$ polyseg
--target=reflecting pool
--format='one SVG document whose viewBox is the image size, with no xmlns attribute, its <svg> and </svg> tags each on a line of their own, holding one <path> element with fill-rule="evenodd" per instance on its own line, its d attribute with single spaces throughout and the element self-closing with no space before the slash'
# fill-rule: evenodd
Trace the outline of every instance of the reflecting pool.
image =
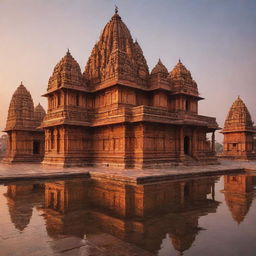
<svg viewBox="0 0 256 256">
<path fill-rule="evenodd" d="M 14 182 L 0 185 L 0 256 L 42 256 L 46 255 L 79 256 L 104 256 L 157 255 L 161 256 L 180 255 L 218 255 L 233 256 L 237 255 L 250 256 L 256 255 L 256 203 L 254 199 L 256 194 L 256 176 L 245 174 L 235 174 L 237 175 L 211 176 L 151 183 L 138 185 L 131 183 L 102 179 L 80 178 L 65 180 L 31 181 Z"/>
</svg>

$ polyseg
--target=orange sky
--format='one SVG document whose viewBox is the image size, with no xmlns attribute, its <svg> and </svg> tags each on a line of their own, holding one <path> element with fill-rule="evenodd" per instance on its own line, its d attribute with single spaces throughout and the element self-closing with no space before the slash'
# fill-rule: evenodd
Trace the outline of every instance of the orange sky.
<svg viewBox="0 0 256 256">
<path fill-rule="evenodd" d="M 46 108 L 46 100 L 40 96 L 46 91 L 49 77 L 54 67 L 64 54 L 68 48 L 83 70 L 93 45 L 98 39 L 101 31 L 114 12 L 114 4 L 118 4 L 121 17 L 131 31 L 132 36 L 139 40 L 151 70 L 160 57 L 170 72 L 180 57 L 198 84 L 200 94 L 207 99 L 199 103 L 199 114 L 217 117 L 218 124 L 222 127 L 229 108 L 238 95 L 244 100 L 254 120 L 256 120 L 256 81 L 255 77 L 256 57 L 256 2 L 252 0 L 245 1 L 235 0 L 216 1 L 200 0 L 177 0 L 169 1 L 161 0 L 157 1 L 149 0 L 128 1 L 92 0 L 0 0 L 0 30 L 1 34 L 0 47 L 0 129 L 4 129 L 8 106 L 12 95 L 21 80 L 33 96 L 35 106 L 40 101 Z M 222 141 L 222 136 L 217 134 L 217 140 Z"/>
</svg>

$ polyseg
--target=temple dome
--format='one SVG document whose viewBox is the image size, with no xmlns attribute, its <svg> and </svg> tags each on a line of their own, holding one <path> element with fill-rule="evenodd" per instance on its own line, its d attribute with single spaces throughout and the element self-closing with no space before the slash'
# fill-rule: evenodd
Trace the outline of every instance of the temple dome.
<svg viewBox="0 0 256 256">
<path fill-rule="evenodd" d="M 21 83 L 14 93 L 11 100 L 8 111 L 8 115 L 6 125 L 6 129 L 4 130 L 25 129 L 34 129 L 35 124 L 34 123 L 34 106 L 32 98 L 30 93 L 25 87 L 25 86 Z"/>
<path fill-rule="evenodd" d="M 34 111 L 34 115 L 36 120 L 37 121 L 41 123 L 42 122 L 44 117 L 46 114 L 45 110 L 44 109 L 41 105 L 40 103 L 35 107 Z"/>
<path fill-rule="evenodd" d="M 160 59 L 159 60 L 158 62 L 152 70 L 151 73 L 151 75 L 158 74 L 159 74 L 159 73 L 168 75 L 168 71 L 167 69 L 163 64 Z"/>
<path fill-rule="evenodd" d="M 85 86 L 83 78 L 79 64 L 76 61 L 68 50 L 66 54 L 55 67 L 53 71 L 52 75 L 49 79 L 48 86 L 48 90 L 62 87 L 75 88 L 79 87 L 83 87 Z"/>
<path fill-rule="evenodd" d="M 180 60 L 178 62 L 173 69 L 169 74 L 169 77 L 175 89 L 182 92 L 194 95 L 198 95 L 198 91 L 196 82 L 194 81 L 190 72 L 183 64 Z"/>
<path fill-rule="evenodd" d="M 147 64 L 142 51 L 138 43 L 133 41 L 131 34 L 129 30 L 116 11 L 109 22 L 105 26 L 99 40 L 95 45 L 93 49 L 86 65 L 84 75 L 89 84 L 92 85 L 106 81 L 113 80 L 123 80 L 143 84 L 148 77 L 149 73 Z"/>
<path fill-rule="evenodd" d="M 229 111 L 228 115 L 226 119 L 223 131 L 234 131 L 249 130 L 253 130 L 253 124 L 250 113 L 249 112 L 245 104 L 239 96 L 234 102 L 231 107 Z"/>
</svg>

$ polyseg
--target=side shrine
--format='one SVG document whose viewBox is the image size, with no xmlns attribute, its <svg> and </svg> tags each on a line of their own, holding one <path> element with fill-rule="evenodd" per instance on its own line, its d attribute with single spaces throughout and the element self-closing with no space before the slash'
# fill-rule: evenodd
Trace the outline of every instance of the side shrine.
<svg viewBox="0 0 256 256">
<path fill-rule="evenodd" d="M 239 96 L 234 102 L 231 107 L 225 122 L 224 128 L 222 132 L 224 136 L 224 149 L 221 157 L 227 158 L 245 160 L 256 160 L 256 140 L 255 136 L 256 134 L 256 130 L 254 126 L 252 121 L 251 116 L 245 104 Z"/>
<path fill-rule="evenodd" d="M 126 168 L 167 166 L 172 164 L 185 163 L 213 164 L 217 162 L 214 148 L 215 132 L 219 128 L 215 118 L 198 115 L 198 102 L 203 99 L 198 92 L 197 84 L 193 79 L 190 72 L 180 60 L 170 73 L 160 60 L 150 73 L 141 48 L 138 42 L 133 40 L 129 30 L 116 11 L 111 19 L 104 28 L 99 40 L 94 46 L 83 73 L 82 73 L 79 65 L 69 51 L 65 55 L 55 67 L 49 80 L 47 92 L 43 95 L 48 98 L 48 110 L 39 128 L 44 130 L 45 138 L 45 146 L 43 164 L 51 164 L 63 166 L 101 165 L 118 166 Z M 210 133 L 211 141 L 207 140 L 207 133 Z M 12 133 L 12 128 L 7 128 L 8 133 Z M 8 148 L 9 154 L 12 152 L 13 148 Z"/>
<path fill-rule="evenodd" d="M 43 159 L 44 151 L 44 133 L 42 129 L 38 129 L 38 127 L 41 123 L 45 115 L 45 112 L 43 108 L 40 104 L 34 108 L 34 104 L 31 96 L 29 92 L 22 83 L 21 83 L 14 93 L 11 100 L 9 107 L 8 114 L 5 131 L 8 135 L 7 152 L 3 162 L 39 162 Z"/>
</svg>

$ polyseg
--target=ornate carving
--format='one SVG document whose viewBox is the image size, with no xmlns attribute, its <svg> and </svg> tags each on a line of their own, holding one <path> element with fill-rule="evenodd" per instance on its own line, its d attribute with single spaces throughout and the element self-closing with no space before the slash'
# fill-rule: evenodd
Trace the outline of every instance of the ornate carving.
<svg viewBox="0 0 256 256">
<path fill-rule="evenodd" d="M 49 79 L 48 86 L 48 90 L 56 89 L 62 87 L 85 87 L 85 83 L 83 77 L 81 73 L 81 70 L 79 65 L 68 50 L 66 54 L 55 67 L 52 75 Z"/>
<path fill-rule="evenodd" d="M 253 124 L 250 113 L 249 112 L 246 106 L 239 96 L 232 105 L 230 109 L 227 117 L 225 123 L 224 127 L 223 132 L 228 131 L 234 131 L 249 130 L 253 130 Z"/>
<path fill-rule="evenodd" d="M 104 28 L 99 40 L 94 47 L 85 68 L 84 76 L 91 86 L 113 79 L 119 79 L 137 83 L 140 85 L 146 85 L 149 73 L 147 64 L 140 46 L 137 41 L 134 43 L 129 30 L 120 17 L 117 12 L 116 12 Z"/>
<path fill-rule="evenodd" d="M 21 83 L 19 87 L 17 88 L 12 97 L 9 107 L 5 131 L 14 130 L 33 130 L 37 127 L 38 123 L 35 118 L 34 113 L 34 106 L 32 98 L 30 93 L 25 87 L 22 83 Z"/>
<path fill-rule="evenodd" d="M 169 77 L 173 86 L 174 90 L 178 92 L 184 92 L 184 93 L 193 95 L 198 96 L 198 90 L 196 82 L 193 79 L 189 70 L 184 66 L 180 60 L 179 60 L 175 67 L 174 68 L 169 74 Z"/>
</svg>

